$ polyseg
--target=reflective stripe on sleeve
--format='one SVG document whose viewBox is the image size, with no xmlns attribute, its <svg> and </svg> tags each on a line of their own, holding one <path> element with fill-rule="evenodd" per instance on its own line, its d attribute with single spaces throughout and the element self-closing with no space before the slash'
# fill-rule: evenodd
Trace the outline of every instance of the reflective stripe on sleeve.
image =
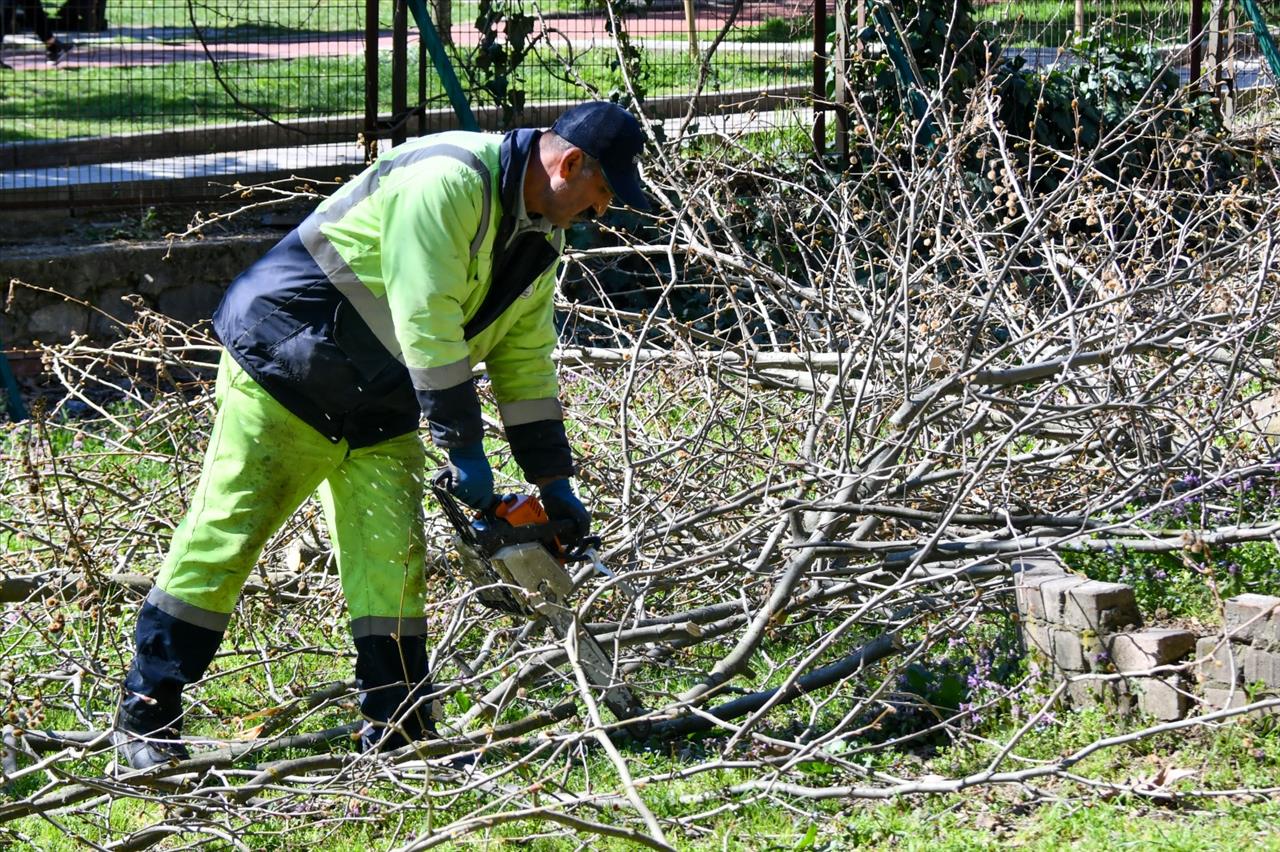
<svg viewBox="0 0 1280 852">
<path fill-rule="evenodd" d="M 472 378 L 472 370 L 468 359 L 461 359 L 450 364 L 426 368 L 408 367 L 413 387 L 417 390 L 433 391 L 449 389 L 468 381 Z"/>
<path fill-rule="evenodd" d="M 562 407 L 558 399 L 551 397 L 528 400 L 523 400 L 501 404 L 498 411 L 505 426 L 519 426 L 540 421 L 551 420 L 561 421 L 564 419 Z"/>
</svg>

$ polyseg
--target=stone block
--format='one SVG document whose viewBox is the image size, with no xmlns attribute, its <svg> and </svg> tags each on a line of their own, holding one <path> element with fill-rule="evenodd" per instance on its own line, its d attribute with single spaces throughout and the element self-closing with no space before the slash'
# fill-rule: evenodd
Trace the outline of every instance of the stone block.
<svg viewBox="0 0 1280 852">
<path fill-rule="evenodd" d="M 1163 677 L 1152 677 L 1138 678 L 1131 681 L 1133 691 L 1137 697 L 1137 706 L 1140 711 L 1156 719 L 1164 721 L 1174 721 L 1185 717 L 1190 706 L 1191 698 L 1184 685 L 1181 677 L 1174 675 Z"/>
<path fill-rule="evenodd" d="M 1227 600 L 1224 606 L 1224 630 L 1236 642 L 1251 643 L 1260 638 L 1264 640 L 1277 629 L 1274 623 L 1280 619 L 1280 612 L 1275 608 L 1280 607 L 1280 597 L 1246 593 Z"/>
<path fill-rule="evenodd" d="M 1009 569 L 1017 582 L 1038 585 L 1046 580 L 1066 576 L 1066 571 L 1057 560 L 1044 557 L 1023 557 L 1010 560 Z"/>
<path fill-rule="evenodd" d="M 1242 660 L 1238 654 L 1244 647 L 1223 640 L 1222 636 L 1210 636 L 1197 639 L 1195 651 L 1197 663 L 1195 667 L 1198 682 L 1206 687 L 1224 687 L 1243 682 Z"/>
<path fill-rule="evenodd" d="M 85 308 L 70 302 L 60 302 L 40 307 L 30 314 L 27 323 L 27 330 L 31 338 L 46 343 L 63 343 L 69 341 L 74 334 L 86 332 L 90 316 Z M 25 344 L 31 340 L 19 340 L 11 342 Z"/>
<path fill-rule="evenodd" d="M 1273 612 L 1271 616 L 1257 629 L 1253 631 L 1252 646 L 1261 650 L 1272 652 L 1280 652 L 1280 612 Z"/>
<path fill-rule="evenodd" d="M 1235 709 L 1243 707 L 1250 703 L 1250 699 L 1243 689 L 1238 687 L 1233 690 L 1226 687 L 1209 687 L 1204 689 L 1201 700 L 1202 712 L 1209 713 L 1225 709 Z M 1254 716 L 1280 716 L 1280 708 L 1274 707 L 1269 707 L 1264 709 L 1254 711 L 1245 715 Z M 1275 696 L 1258 696 L 1262 698 Z"/>
<path fill-rule="evenodd" d="M 1082 631 L 1089 630 L 1099 634 L 1113 632 L 1127 627 L 1140 625 L 1141 621 L 1132 587 L 1124 584 L 1095 581 L 1088 581 L 1079 585 L 1066 589 L 1063 607 L 1063 623 Z"/>
<path fill-rule="evenodd" d="M 1052 654 L 1052 660 L 1055 668 L 1068 673 L 1088 672 L 1091 668 L 1086 657 L 1081 637 L 1071 629 L 1051 626 L 1049 632 Z"/>
<path fill-rule="evenodd" d="M 158 294 L 156 301 L 157 310 L 167 316 L 184 318 L 211 316 L 220 301 L 220 295 L 217 291 L 182 286 L 172 288 Z"/>
<path fill-rule="evenodd" d="M 1203 690 L 1201 702 L 1205 712 L 1213 712 L 1218 710 L 1239 708 L 1246 705 L 1248 701 L 1243 689 L 1238 687 L 1234 689 L 1227 687 L 1207 687 Z"/>
<path fill-rule="evenodd" d="M 1029 619 L 1022 622 L 1022 633 L 1025 646 L 1027 651 L 1047 662 L 1052 659 L 1052 648 L 1048 626 L 1043 622 L 1037 619 Z"/>
<path fill-rule="evenodd" d="M 1260 683 L 1275 689 L 1280 689 L 1280 653 L 1275 653 L 1255 648 L 1248 648 L 1241 650 L 1240 655 L 1243 661 L 1243 675 L 1245 683 L 1251 685 Z"/>
<path fill-rule="evenodd" d="M 1069 704 L 1076 708 L 1095 706 L 1102 706 L 1124 716 L 1131 713 L 1135 705 L 1135 697 L 1126 684 L 1120 681 L 1097 680 L 1082 678 L 1068 683 L 1066 693 Z"/>
<path fill-rule="evenodd" d="M 1015 588 L 1015 595 L 1020 618 L 1045 620 L 1046 616 L 1041 587 L 1046 581 L 1065 577 L 1065 572 L 1055 561 L 1046 559 L 1021 559 L 1011 563 L 1010 568 Z"/>
<path fill-rule="evenodd" d="M 1040 586 L 1042 600 L 1044 607 L 1044 618 L 1046 622 L 1060 625 L 1065 623 L 1064 618 L 1066 595 L 1069 590 L 1089 582 L 1083 578 L 1069 575 L 1057 578 L 1045 580 Z"/>
<path fill-rule="evenodd" d="M 1248 406 L 1249 416 L 1244 417 L 1240 429 L 1246 433 L 1260 434 L 1270 436 L 1280 435 L 1280 390 L 1274 390 L 1259 398 L 1254 399 Z"/>
<path fill-rule="evenodd" d="M 1031 620 L 1043 621 L 1046 617 L 1040 588 L 1038 584 L 1028 584 L 1021 582 L 1019 577 L 1015 576 L 1015 599 L 1019 618 L 1024 622 Z"/>
<path fill-rule="evenodd" d="M 1174 629 L 1146 629 L 1134 632 L 1112 635 L 1105 640 L 1107 652 L 1116 669 L 1121 672 L 1140 671 L 1175 662 L 1181 659 L 1196 647 L 1196 636 L 1189 631 Z"/>
</svg>

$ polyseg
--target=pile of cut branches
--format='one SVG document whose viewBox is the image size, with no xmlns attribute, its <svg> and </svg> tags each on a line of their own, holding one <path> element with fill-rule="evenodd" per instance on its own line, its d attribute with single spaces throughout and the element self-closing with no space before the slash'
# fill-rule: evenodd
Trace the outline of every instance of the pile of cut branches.
<svg viewBox="0 0 1280 852">
<path fill-rule="evenodd" d="M 5 604 L 0 696 L 6 718 L 0 833 L 29 841 L 36 816 L 71 836 L 131 850 L 182 839 L 250 848 L 300 829 L 416 850 L 487 831 L 509 836 L 594 835 L 661 848 L 700 836 L 719 809 L 707 800 L 877 798 L 1005 784 L 1087 783 L 1076 770 L 1087 755 L 1169 730 L 1213 724 L 1251 708 L 1216 711 L 1035 761 L 1022 754 L 1023 739 L 1057 708 L 1063 688 L 1037 692 L 1019 658 L 1010 566 L 1082 553 L 1161 552 L 1186 556 L 1216 589 L 1212 554 L 1239 542 L 1273 541 L 1280 524 L 1273 506 L 1247 498 L 1274 484 L 1275 329 L 1280 327 L 1280 201 L 1272 176 L 1251 168 L 1205 192 L 1155 169 L 1115 177 L 1088 151 L 1059 151 L 1052 187 L 1027 172 L 1026 145 L 998 120 L 994 89 L 975 85 L 970 103 L 929 150 L 867 144 L 859 171 L 837 174 L 786 163 L 750 135 L 672 141 L 660 153 L 658 242 L 610 234 L 610 244 L 573 251 L 567 264 L 562 386 L 582 477 L 614 577 L 581 576 L 575 616 L 617 658 L 616 678 L 631 685 L 649 711 L 643 727 L 618 723 L 583 677 L 574 649 L 538 624 L 488 611 L 450 568 L 448 532 L 434 505 L 427 505 L 434 656 L 443 737 L 393 754 L 361 755 L 353 748 L 354 695 L 341 595 L 316 508 L 308 503 L 267 546 L 208 679 L 190 690 L 194 760 L 141 775 L 110 774 L 106 730 L 131 648 L 131 621 L 198 475 L 218 347 L 208 334 L 142 310 L 114 345 L 46 346 L 45 366 L 63 390 L 27 423 L 4 427 L 0 472 L 0 594 Z M 984 769 L 951 777 L 917 771 L 892 756 L 948 740 L 988 749 Z M 1157 102 L 1126 117 L 1130 131 L 1149 123 L 1155 162 L 1199 162 L 1220 155 L 1164 133 Z M 981 712 L 1019 713 L 1024 723 L 993 741 Z M 636 757 L 657 750 L 677 757 L 675 767 L 637 775 Z M 705 773 L 719 778 L 714 792 L 687 787 Z M 494 459 L 513 473 L 494 425 Z M 872 140 L 880 120 L 854 111 Z"/>
</svg>

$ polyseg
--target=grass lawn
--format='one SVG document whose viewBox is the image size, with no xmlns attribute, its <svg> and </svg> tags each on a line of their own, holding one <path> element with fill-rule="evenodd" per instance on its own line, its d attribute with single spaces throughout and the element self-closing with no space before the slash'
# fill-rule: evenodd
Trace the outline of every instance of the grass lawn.
<svg viewBox="0 0 1280 852">
<path fill-rule="evenodd" d="M 361 114 L 364 101 L 364 64 L 361 56 L 225 63 L 219 70 L 236 99 L 217 81 L 206 63 L 28 72 L 7 89 L 0 103 L 0 142 L 25 141 L 107 135 L 191 127 L 240 120 L 259 120 L 249 107 L 278 120 L 333 115 Z M 809 72 L 805 67 L 772 63 L 763 57 L 726 53 L 717 56 L 707 91 L 805 82 Z M 687 91 L 698 76 L 696 63 L 682 50 L 647 51 L 645 83 L 650 97 Z M 552 57 L 542 65 L 528 67 L 522 81 L 513 80 L 510 87 L 526 89 L 529 101 L 581 98 L 583 90 L 566 77 Z M 575 56 L 574 69 L 586 86 L 606 95 L 619 83 L 612 50 L 594 49 Z M 389 59 L 379 66 L 384 111 L 390 110 L 391 72 Z M 428 92 L 438 106 L 446 106 L 434 69 L 428 69 Z M 408 80 L 417 81 L 417 53 L 410 56 Z M 471 97 L 476 106 L 490 102 L 482 92 Z"/>
</svg>

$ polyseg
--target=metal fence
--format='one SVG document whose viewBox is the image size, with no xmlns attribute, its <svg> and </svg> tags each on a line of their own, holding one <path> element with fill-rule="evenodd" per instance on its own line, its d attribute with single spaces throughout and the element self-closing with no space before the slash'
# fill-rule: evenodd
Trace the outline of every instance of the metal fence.
<svg viewBox="0 0 1280 852">
<path fill-rule="evenodd" d="M 227 175 L 246 181 L 286 173 L 326 176 L 361 165 L 377 144 L 455 125 L 456 119 L 406 0 L 68 0 L 62 10 L 35 0 L 0 0 L 5 37 L 0 49 L 0 162 L 0 203 L 7 208 L 189 199 L 210 196 L 210 177 Z M 668 97 L 700 89 L 705 109 L 732 98 L 729 89 L 782 90 L 807 83 L 811 74 L 805 42 L 810 3 L 751 0 L 734 13 L 732 3 L 657 2 L 612 14 L 603 2 L 572 0 L 536 4 L 485 0 L 428 0 L 427 5 L 483 127 L 547 123 L 563 102 L 618 92 L 630 72 L 660 114 Z M 724 45 L 704 75 L 691 49 L 706 48 L 731 21 Z M 637 49 L 631 64 L 614 34 L 621 28 Z M 667 104 L 672 115 L 688 104 Z"/>
<path fill-rule="evenodd" d="M 0 149 L 0 206 L 9 209 L 199 199 L 223 191 L 222 185 L 288 174 L 329 177 L 360 167 L 377 146 L 457 124 L 438 69 L 430 60 L 412 9 L 420 0 L 68 0 L 60 7 L 35 0 L 0 0 Z M 566 101 L 618 95 L 627 80 L 642 92 L 648 117 L 673 120 L 693 106 L 707 128 L 734 112 L 772 113 L 780 121 L 804 122 L 815 81 L 814 19 L 865 13 L 858 0 L 651 0 L 425 0 L 482 127 L 547 124 Z M 1054 58 L 1068 31 L 1085 20 L 1128 29 L 1157 45 L 1185 44 L 1194 2 L 1156 4 L 1145 0 L 1089 0 L 1085 2 L 978 3 L 977 14 L 1000 32 L 1008 48 Z M 715 43 L 717 49 L 706 67 L 695 58 Z"/>
</svg>

